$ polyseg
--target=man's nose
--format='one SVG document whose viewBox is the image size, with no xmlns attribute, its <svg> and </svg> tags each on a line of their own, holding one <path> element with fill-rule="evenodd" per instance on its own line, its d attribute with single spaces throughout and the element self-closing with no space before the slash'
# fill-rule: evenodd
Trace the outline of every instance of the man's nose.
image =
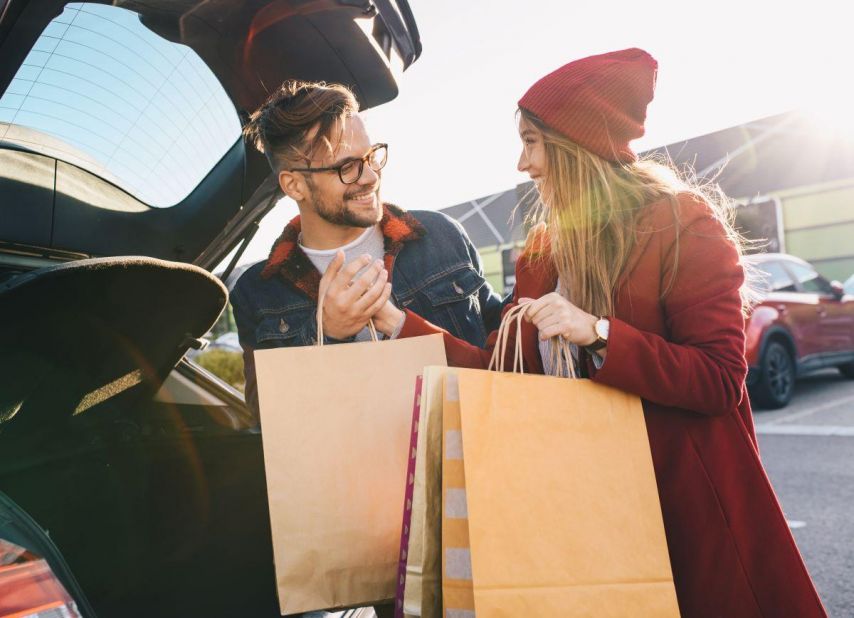
<svg viewBox="0 0 854 618">
<path fill-rule="evenodd" d="M 359 180 L 359 184 L 364 185 L 371 185 L 376 184 L 380 176 L 378 172 L 373 170 L 365 161 L 363 168 L 362 174 Z"/>
</svg>

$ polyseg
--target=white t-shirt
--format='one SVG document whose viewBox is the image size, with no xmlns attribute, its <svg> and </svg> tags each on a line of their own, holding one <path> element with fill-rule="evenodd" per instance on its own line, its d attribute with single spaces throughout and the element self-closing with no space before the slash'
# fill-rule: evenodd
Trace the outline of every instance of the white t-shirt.
<svg viewBox="0 0 854 618">
<path fill-rule="evenodd" d="M 305 247 L 300 241 L 299 246 L 321 274 L 325 273 L 329 265 L 339 250 L 343 251 L 345 255 L 345 265 L 364 254 L 368 254 L 375 260 L 384 258 L 384 238 L 378 224 L 367 229 L 355 240 L 341 247 L 325 250 L 318 250 Z M 369 328 L 365 327 L 354 336 L 356 341 L 371 341 Z M 366 269 L 362 269 L 356 276 L 357 278 Z"/>
</svg>

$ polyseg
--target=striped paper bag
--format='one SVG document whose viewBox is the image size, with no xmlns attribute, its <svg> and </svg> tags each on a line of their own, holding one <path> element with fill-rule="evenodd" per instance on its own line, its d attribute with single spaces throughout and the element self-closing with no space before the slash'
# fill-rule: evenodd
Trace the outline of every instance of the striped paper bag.
<svg viewBox="0 0 854 618">
<path fill-rule="evenodd" d="M 442 481 L 443 496 L 442 503 L 442 572 L 443 616 L 457 618 L 474 617 L 474 603 L 469 533 L 463 457 L 458 377 L 456 373 L 446 372 L 444 383 L 443 410 L 443 458 Z"/>
<path fill-rule="evenodd" d="M 403 618 L 439 618 L 442 614 L 441 530 L 442 518 L 442 461 L 444 378 L 446 374 L 457 370 L 441 366 L 424 367 L 421 390 L 414 486 L 410 522 L 404 593 Z"/>
<path fill-rule="evenodd" d="M 409 556 L 410 534 L 415 483 L 416 460 L 422 393 L 422 376 L 418 376 L 416 380 L 412 419 L 412 425 L 404 504 L 398 571 L 397 589 L 395 603 L 395 618 L 404 618 L 404 595 L 406 579 L 407 561 Z"/>
</svg>

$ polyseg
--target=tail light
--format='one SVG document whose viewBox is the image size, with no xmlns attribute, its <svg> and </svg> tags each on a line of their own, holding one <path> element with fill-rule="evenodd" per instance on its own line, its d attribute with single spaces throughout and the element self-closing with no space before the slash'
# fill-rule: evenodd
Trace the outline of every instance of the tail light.
<svg viewBox="0 0 854 618">
<path fill-rule="evenodd" d="M 0 538 L 0 618 L 82 618 L 75 602 L 44 559 L 21 547 Z"/>
</svg>

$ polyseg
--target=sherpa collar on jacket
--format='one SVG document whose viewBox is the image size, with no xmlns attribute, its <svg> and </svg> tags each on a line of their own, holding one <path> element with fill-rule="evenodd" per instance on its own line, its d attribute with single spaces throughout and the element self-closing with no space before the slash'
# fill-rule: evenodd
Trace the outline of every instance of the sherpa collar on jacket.
<svg viewBox="0 0 854 618">
<path fill-rule="evenodd" d="M 321 274 L 301 248 L 298 241 L 302 228 L 299 214 L 286 227 L 271 249 L 270 255 L 261 273 L 261 278 L 268 279 L 278 274 L 310 297 L 313 301 L 317 301 Z M 421 223 L 411 214 L 391 204 L 383 204 L 383 216 L 379 225 L 384 238 L 384 259 L 386 269 L 390 271 L 393 261 L 405 243 L 423 237 L 425 230 Z"/>
</svg>

